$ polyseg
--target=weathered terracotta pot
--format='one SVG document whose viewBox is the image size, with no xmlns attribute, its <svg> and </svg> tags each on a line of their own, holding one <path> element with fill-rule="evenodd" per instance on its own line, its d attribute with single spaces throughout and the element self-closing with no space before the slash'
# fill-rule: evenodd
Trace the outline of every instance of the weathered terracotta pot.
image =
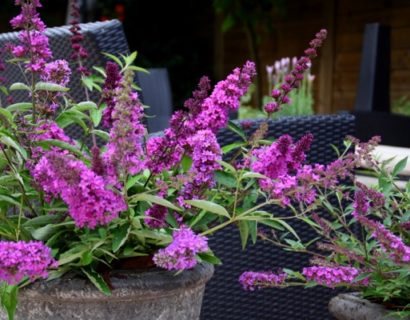
<svg viewBox="0 0 410 320">
<path fill-rule="evenodd" d="M 112 271 L 110 277 L 113 288 L 111 296 L 107 296 L 98 291 L 88 280 L 73 276 L 65 276 L 60 279 L 49 281 L 38 281 L 20 291 L 19 296 L 19 302 L 15 320 L 57 320 L 76 319 L 87 320 L 91 319 L 108 320 L 195 320 L 199 319 L 202 300 L 206 282 L 210 279 L 213 273 L 213 266 L 209 264 L 200 264 L 193 269 L 185 271 L 177 275 L 173 272 L 155 269 L 143 272 L 128 270 Z M 6 315 L 0 312 L 0 320 L 7 320 Z"/>
<path fill-rule="evenodd" d="M 329 311 L 336 319 L 341 320 L 404 320 L 397 317 L 390 316 L 386 317 L 389 312 L 385 307 L 379 304 L 373 303 L 367 300 L 360 298 L 358 294 L 351 293 L 347 294 L 341 294 L 331 299 L 329 303 Z"/>
</svg>

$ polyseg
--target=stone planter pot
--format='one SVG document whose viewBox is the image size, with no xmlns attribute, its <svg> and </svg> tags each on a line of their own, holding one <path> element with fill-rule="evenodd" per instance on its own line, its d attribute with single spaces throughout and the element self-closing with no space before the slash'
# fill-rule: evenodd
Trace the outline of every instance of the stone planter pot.
<svg viewBox="0 0 410 320">
<path fill-rule="evenodd" d="M 336 319 L 341 320 L 404 320 L 397 317 L 390 316 L 386 317 L 389 312 L 383 306 L 379 304 L 373 303 L 367 300 L 361 298 L 356 294 L 348 293 L 350 294 L 341 294 L 331 299 L 329 303 L 329 311 Z"/>
<path fill-rule="evenodd" d="M 74 319 L 87 320 L 91 319 L 108 320 L 198 320 L 199 316 L 206 282 L 210 279 L 213 273 L 213 266 L 209 264 L 200 264 L 193 269 L 185 271 L 177 275 L 173 272 L 155 269 L 145 272 L 129 270 L 112 271 L 110 277 L 113 288 L 111 296 L 107 296 L 98 291 L 88 280 L 77 277 L 64 276 L 60 279 L 49 281 L 38 281 L 20 291 L 18 305 L 15 320 L 59 320 Z M 0 312 L 0 320 L 7 320 L 6 314 Z"/>
</svg>

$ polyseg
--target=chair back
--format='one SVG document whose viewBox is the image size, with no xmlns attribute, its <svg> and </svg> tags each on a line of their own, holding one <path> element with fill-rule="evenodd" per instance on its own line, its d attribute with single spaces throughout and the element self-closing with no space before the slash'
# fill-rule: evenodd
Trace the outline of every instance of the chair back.
<svg viewBox="0 0 410 320">
<path fill-rule="evenodd" d="M 145 111 L 149 116 L 146 120 L 149 133 L 161 131 L 167 128 L 173 111 L 172 100 L 172 92 L 168 72 L 166 68 L 148 68 L 149 74 L 139 73 L 139 84 L 144 94 L 144 103 L 150 107 Z"/>
</svg>

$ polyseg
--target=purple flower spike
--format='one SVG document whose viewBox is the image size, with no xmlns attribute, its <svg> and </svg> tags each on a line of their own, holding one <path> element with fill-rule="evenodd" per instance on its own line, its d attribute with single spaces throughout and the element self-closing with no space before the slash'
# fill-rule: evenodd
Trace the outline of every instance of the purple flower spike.
<svg viewBox="0 0 410 320">
<path fill-rule="evenodd" d="M 173 233 L 173 241 L 169 246 L 164 249 L 159 250 L 157 254 L 155 254 L 153 259 L 155 264 L 160 267 L 170 270 L 184 270 L 193 268 L 197 264 L 196 255 L 199 253 L 208 251 L 209 249 L 207 242 L 207 238 L 203 236 L 194 234 L 192 230 L 184 226 Z"/>
<path fill-rule="evenodd" d="M 22 241 L 14 242 L 4 241 L 0 241 L 0 280 L 6 282 L 10 285 L 17 285 L 23 278 L 27 277 L 32 281 L 38 278 L 47 278 L 48 274 L 47 269 L 51 268 L 55 268 L 59 265 L 52 257 L 50 248 L 46 246 L 41 242 L 35 241 L 26 242 Z"/>
</svg>

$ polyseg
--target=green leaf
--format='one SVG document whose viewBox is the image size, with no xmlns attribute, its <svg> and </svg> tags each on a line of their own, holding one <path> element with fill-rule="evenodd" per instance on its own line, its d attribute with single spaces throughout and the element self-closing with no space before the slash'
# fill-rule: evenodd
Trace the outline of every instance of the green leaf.
<svg viewBox="0 0 410 320">
<path fill-rule="evenodd" d="M 245 143 L 241 142 L 236 142 L 225 146 L 221 148 L 222 152 L 225 154 L 233 150 L 246 145 Z"/>
<path fill-rule="evenodd" d="M 242 128 L 235 123 L 231 121 L 228 122 L 228 127 L 229 129 L 237 134 L 245 141 L 247 140 L 246 137 L 246 136 Z"/>
<path fill-rule="evenodd" d="M 106 77 L 106 73 L 104 69 L 104 68 L 99 67 L 95 66 L 93 66 L 93 69 L 100 73 L 105 79 Z"/>
<path fill-rule="evenodd" d="M 215 171 L 215 178 L 218 183 L 227 187 L 231 188 L 235 188 L 237 184 L 236 178 L 231 174 L 227 172 L 221 171 L 217 170 L 219 171 Z"/>
<path fill-rule="evenodd" d="M 212 213 L 230 218 L 229 214 L 225 208 L 215 203 L 209 201 L 203 200 L 185 200 L 185 204 L 186 203 L 200 209 L 202 209 Z"/>
<path fill-rule="evenodd" d="M 104 294 L 108 296 L 111 295 L 111 292 L 107 284 L 101 275 L 90 268 L 86 270 L 87 269 L 83 268 L 81 270 L 96 287 L 98 289 Z"/>
<path fill-rule="evenodd" d="M 217 162 L 222 166 L 229 171 L 233 173 L 236 173 L 236 169 L 230 164 L 222 160 L 218 160 Z"/>
<path fill-rule="evenodd" d="M 9 94 L 9 92 L 6 86 L 0 86 L 0 91 L 3 92 L 4 95 L 8 96 Z"/>
<path fill-rule="evenodd" d="M 249 235 L 249 229 L 247 221 L 239 221 L 238 226 L 240 233 L 242 247 L 243 251 L 246 247 Z"/>
<path fill-rule="evenodd" d="M 183 171 L 184 172 L 188 172 L 190 169 L 192 165 L 192 158 L 185 155 L 184 155 L 182 159 L 181 164 Z"/>
<path fill-rule="evenodd" d="M 276 221 L 281 224 L 284 228 L 294 235 L 296 239 L 300 240 L 300 239 L 296 232 L 289 224 L 284 221 L 280 219 L 273 219 Z"/>
<path fill-rule="evenodd" d="M 207 252 L 199 253 L 198 256 L 202 261 L 205 261 L 214 265 L 220 265 L 222 264 L 221 260 L 214 255 L 211 251 L 209 251 Z"/>
<path fill-rule="evenodd" d="M 76 111 L 76 110 L 71 109 L 67 111 L 62 113 L 56 118 L 56 122 L 59 126 L 59 127 L 63 129 L 70 125 L 74 123 L 79 125 L 86 133 L 88 129 L 88 127 L 86 124 L 83 119 L 86 116 L 77 110 L 78 115 L 72 111 Z"/>
<path fill-rule="evenodd" d="M 83 101 L 74 106 L 74 108 L 80 111 L 95 110 L 99 109 L 98 108 L 96 104 L 92 101 Z"/>
<path fill-rule="evenodd" d="M 68 143 L 64 142 L 60 140 L 55 140 L 52 139 L 48 140 L 36 141 L 35 144 L 42 147 L 46 149 L 50 149 L 52 145 L 53 146 L 58 147 L 62 149 L 67 150 L 71 152 L 76 155 L 82 159 L 84 159 L 84 156 L 82 152 L 74 146 Z"/>
<path fill-rule="evenodd" d="M 148 74 L 149 74 L 149 71 L 143 68 L 136 66 L 129 66 L 128 69 L 138 72 L 142 72 Z"/>
<path fill-rule="evenodd" d="M 86 251 L 82 254 L 81 259 L 80 261 L 83 266 L 85 266 L 91 264 L 93 260 L 93 255 L 91 251 Z"/>
<path fill-rule="evenodd" d="M 123 68 L 123 64 L 119 58 L 112 54 L 104 52 L 102 52 L 102 54 L 113 60 L 115 62 L 122 68 Z"/>
<path fill-rule="evenodd" d="M 284 239 L 284 241 L 290 245 L 292 249 L 296 250 L 297 251 L 305 249 L 305 247 L 300 241 L 296 241 L 289 239 Z"/>
<path fill-rule="evenodd" d="M 19 202 L 9 196 L 0 194 L 0 203 L 2 202 L 6 202 L 14 205 L 18 207 L 22 206 L 21 205 Z"/>
<path fill-rule="evenodd" d="M 42 82 L 38 82 L 35 86 L 35 91 L 41 91 L 60 92 L 65 92 L 69 91 L 69 88 L 65 87 L 55 83 Z"/>
<path fill-rule="evenodd" d="M 165 207 L 178 211 L 182 211 L 182 209 L 176 206 L 167 200 L 158 196 L 153 195 L 145 193 L 141 193 L 134 196 L 130 198 L 131 202 L 133 202 L 144 201 L 158 204 Z"/>
<path fill-rule="evenodd" d="M 16 285 L 8 285 L 7 283 L 3 282 L 2 281 L 0 288 L 0 297 L 1 303 L 3 307 L 7 312 L 8 318 L 8 320 L 13 320 L 14 318 L 18 300 L 18 293 L 19 287 Z"/>
<path fill-rule="evenodd" d="M 24 102 L 20 102 L 22 103 L 16 103 L 8 106 L 6 109 L 11 112 L 19 111 L 22 112 L 27 111 L 32 109 L 32 103 Z"/>
<path fill-rule="evenodd" d="M 79 247 L 75 247 L 75 248 L 69 250 L 60 255 L 60 257 L 58 261 L 58 265 L 61 266 L 63 265 L 71 262 L 78 259 L 81 259 L 82 256 L 87 249 L 83 247 L 84 248 Z"/>
<path fill-rule="evenodd" d="M 49 237 L 53 235 L 60 227 L 53 224 L 48 224 L 40 228 L 32 230 L 31 233 L 32 237 L 36 240 L 46 241 Z"/>
<path fill-rule="evenodd" d="M 247 221 L 250 235 L 251 237 L 252 243 L 255 244 L 257 239 L 257 232 L 258 230 L 257 225 L 257 221 Z"/>
<path fill-rule="evenodd" d="M 22 90 L 31 91 L 31 88 L 25 84 L 20 82 L 15 82 L 17 83 L 13 83 L 10 87 L 9 90 L 11 91 L 18 90 Z"/>
<path fill-rule="evenodd" d="M 262 179 L 266 179 L 268 178 L 264 175 L 259 173 L 253 172 L 247 172 L 244 174 L 243 175 L 241 179 L 249 179 L 253 178 Z"/>
<path fill-rule="evenodd" d="M 60 221 L 61 221 L 62 214 L 52 214 L 48 215 L 45 215 L 32 218 L 23 223 L 23 227 L 35 227 L 44 226 L 44 225 L 56 223 Z"/>
<path fill-rule="evenodd" d="M 393 170 L 392 172 L 392 176 L 395 176 L 401 172 L 406 167 L 407 163 L 408 157 L 406 157 L 401 160 L 395 165 Z"/>
<path fill-rule="evenodd" d="M 93 133 L 101 138 L 105 141 L 108 141 L 109 139 L 109 133 L 106 132 L 106 131 L 94 129 L 93 131 L 92 129 L 92 133 Z"/>
<path fill-rule="evenodd" d="M 20 153 L 23 158 L 23 159 L 27 159 L 27 151 L 18 144 L 18 143 L 8 136 L 4 135 L 0 136 L 0 142 L 10 147 L 11 147 Z"/>
<path fill-rule="evenodd" d="M 114 253 L 118 251 L 124 244 L 127 240 L 129 235 L 130 229 L 130 225 L 125 224 L 120 227 L 115 229 L 113 232 L 112 250 Z"/>
<path fill-rule="evenodd" d="M 94 109 L 90 111 L 90 116 L 93 123 L 94 127 L 96 127 L 100 124 L 102 117 L 102 110 L 96 110 Z"/>
<path fill-rule="evenodd" d="M 74 221 L 66 221 L 68 222 L 64 222 L 57 224 L 48 224 L 40 228 L 31 230 L 30 232 L 33 238 L 37 240 L 46 241 L 54 234 L 60 229 L 61 229 L 66 226 L 72 226 L 74 225 Z"/>
<path fill-rule="evenodd" d="M 7 125 L 12 126 L 14 125 L 13 119 L 13 116 L 9 110 L 2 108 L 0 108 L 0 116 L 3 116 L 1 117 L 0 118 L 0 122 L 3 117 L 7 122 L 6 126 Z"/>
<path fill-rule="evenodd" d="M 283 270 L 288 276 L 288 278 L 294 278 L 298 279 L 302 281 L 305 281 L 305 277 L 299 272 L 297 272 L 287 268 L 283 268 Z"/>
</svg>

